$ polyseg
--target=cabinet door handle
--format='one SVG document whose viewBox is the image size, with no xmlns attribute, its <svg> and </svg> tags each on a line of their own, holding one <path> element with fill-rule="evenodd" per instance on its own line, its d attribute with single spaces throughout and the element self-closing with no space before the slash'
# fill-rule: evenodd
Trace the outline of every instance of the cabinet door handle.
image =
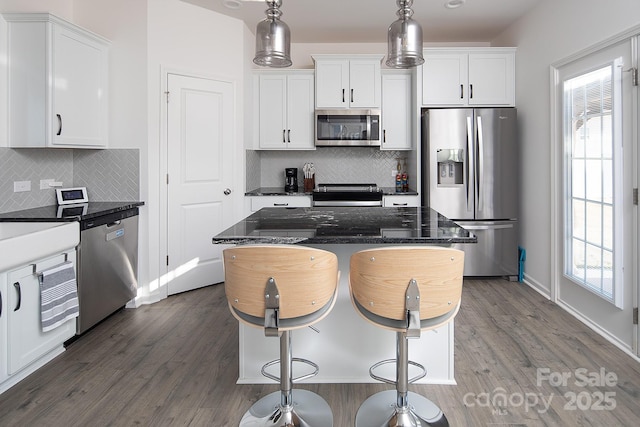
<svg viewBox="0 0 640 427">
<path fill-rule="evenodd" d="M 290 130 L 291 129 L 287 130 L 287 142 L 291 143 L 289 142 L 291 142 L 290 139 Z"/>
<path fill-rule="evenodd" d="M 395 202 L 394 201 L 393 206 L 407 206 L 408 204 L 408 202 L 401 203 L 397 203 Z"/>
<path fill-rule="evenodd" d="M 352 89 L 350 90 L 351 94 L 351 97 L 350 102 L 353 103 L 354 101 L 354 89 Z"/>
<path fill-rule="evenodd" d="M 386 129 L 384 129 L 383 132 L 383 143 L 386 143 Z"/>
<path fill-rule="evenodd" d="M 287 130 L 283 129 L 283 137 L 282 139 L 283 143 L 286 143 L 286 137 L 285 139 L 286 131 Z"/>
<path fill-rule="evenodd" d="M 345 89 L 342 89 L 342 101 L 344 104 L 345 100 Z"/>
<path fill-rule="evenodd" d="M 13 285 L 16 290 L 17 290 L 18 294 L 18 298 L 16 308 L 15 306 L 14 311 L 18 311 L 20 309 L 21 305 L 21 287 L 19 282 L 15 282 Z"/>
<path fill-rule="evenodd" d="M 285 206 L 284 207 L 288 206 L 288 203 L 273 203 L 273 206 L 276 207 L 281 207 Z"/>
<path fill-rule="evenodd" d="M 61 135 L 62 129 L 62 119 L 60 114 L 56 114 L 58 121 L 59 128 L 56 135 Z"/>
<path fill-rule="evenodd" d="M 468 85 L 470 86 L 470 91 L 469 98 L 472 99 L 473 97 L 473 86 L 472 84 Z"/>
<path fill-rule="evenodd" d="M 2 294 L 0 291 L 0 318 L 2 315 Z"/>
<path fill-rule="evenodd" d="M 460 87 L 460 99 L 463 99 L 464 95 L 463 90 L 463 84 L 461 84 Z"/>
</svg>

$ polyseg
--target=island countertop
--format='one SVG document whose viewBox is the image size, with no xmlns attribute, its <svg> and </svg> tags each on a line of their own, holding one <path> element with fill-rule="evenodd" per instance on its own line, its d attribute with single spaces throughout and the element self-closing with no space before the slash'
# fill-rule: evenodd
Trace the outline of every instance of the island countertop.
<svg viewBox="0 0 640 427">
<path fill-rule="evenodd" d="M 213 237 L 212 242 L 216 244 L 298 244 L 432 244 L 477 243 L 476 236 L 434 210 L 429 208 L 421 207 L 306 207 L 302 208 L 263 208 Z"/>
</svg>

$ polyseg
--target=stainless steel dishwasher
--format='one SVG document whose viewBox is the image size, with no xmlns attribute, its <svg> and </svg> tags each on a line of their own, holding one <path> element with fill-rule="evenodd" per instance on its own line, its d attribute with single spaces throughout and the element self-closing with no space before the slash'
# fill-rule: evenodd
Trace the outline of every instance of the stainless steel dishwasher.
<svg viewBox="0 0 640 427">
<path fill-rule="evenodd" d="M 77 253 L 77 278 L 80 313 L 77 322 L 77 335 L 82 334 L 108 316 L 122 308 L 137 294 L 138 234 L 138 208 L 129 209 L 81 221 L 80 226 L 80 242 Z"/>
</svg>

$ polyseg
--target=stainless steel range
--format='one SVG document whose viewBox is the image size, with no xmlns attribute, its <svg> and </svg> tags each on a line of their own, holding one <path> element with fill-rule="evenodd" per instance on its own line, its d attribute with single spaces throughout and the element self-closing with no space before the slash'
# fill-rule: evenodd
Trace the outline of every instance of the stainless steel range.
<svg viewBox="0 0 640 427">
<path fill-rule="evenodd" d="M 320 207 L 353 207 L 366 206 L 381 207 L 383 204 L 383 191 L 375 184 L 366 183 L 362 184 L 319 184 L 317 189 L 312 193 L 313 206 Z"/>
</svg>

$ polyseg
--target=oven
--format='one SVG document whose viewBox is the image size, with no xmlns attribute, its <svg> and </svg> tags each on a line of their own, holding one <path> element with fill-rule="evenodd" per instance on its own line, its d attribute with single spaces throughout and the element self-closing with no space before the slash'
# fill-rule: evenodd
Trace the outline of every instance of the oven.
<svg viewBox="0 0 640 427">
<path fill-rule="evenodd" d="M 368 206 L 375 207 L 379 207 L 383 206 L 383 191 L 375 184 L 368 184 L 319 184 L 312 194 L 313 207 L 364 207 Z"/>
</svg>

